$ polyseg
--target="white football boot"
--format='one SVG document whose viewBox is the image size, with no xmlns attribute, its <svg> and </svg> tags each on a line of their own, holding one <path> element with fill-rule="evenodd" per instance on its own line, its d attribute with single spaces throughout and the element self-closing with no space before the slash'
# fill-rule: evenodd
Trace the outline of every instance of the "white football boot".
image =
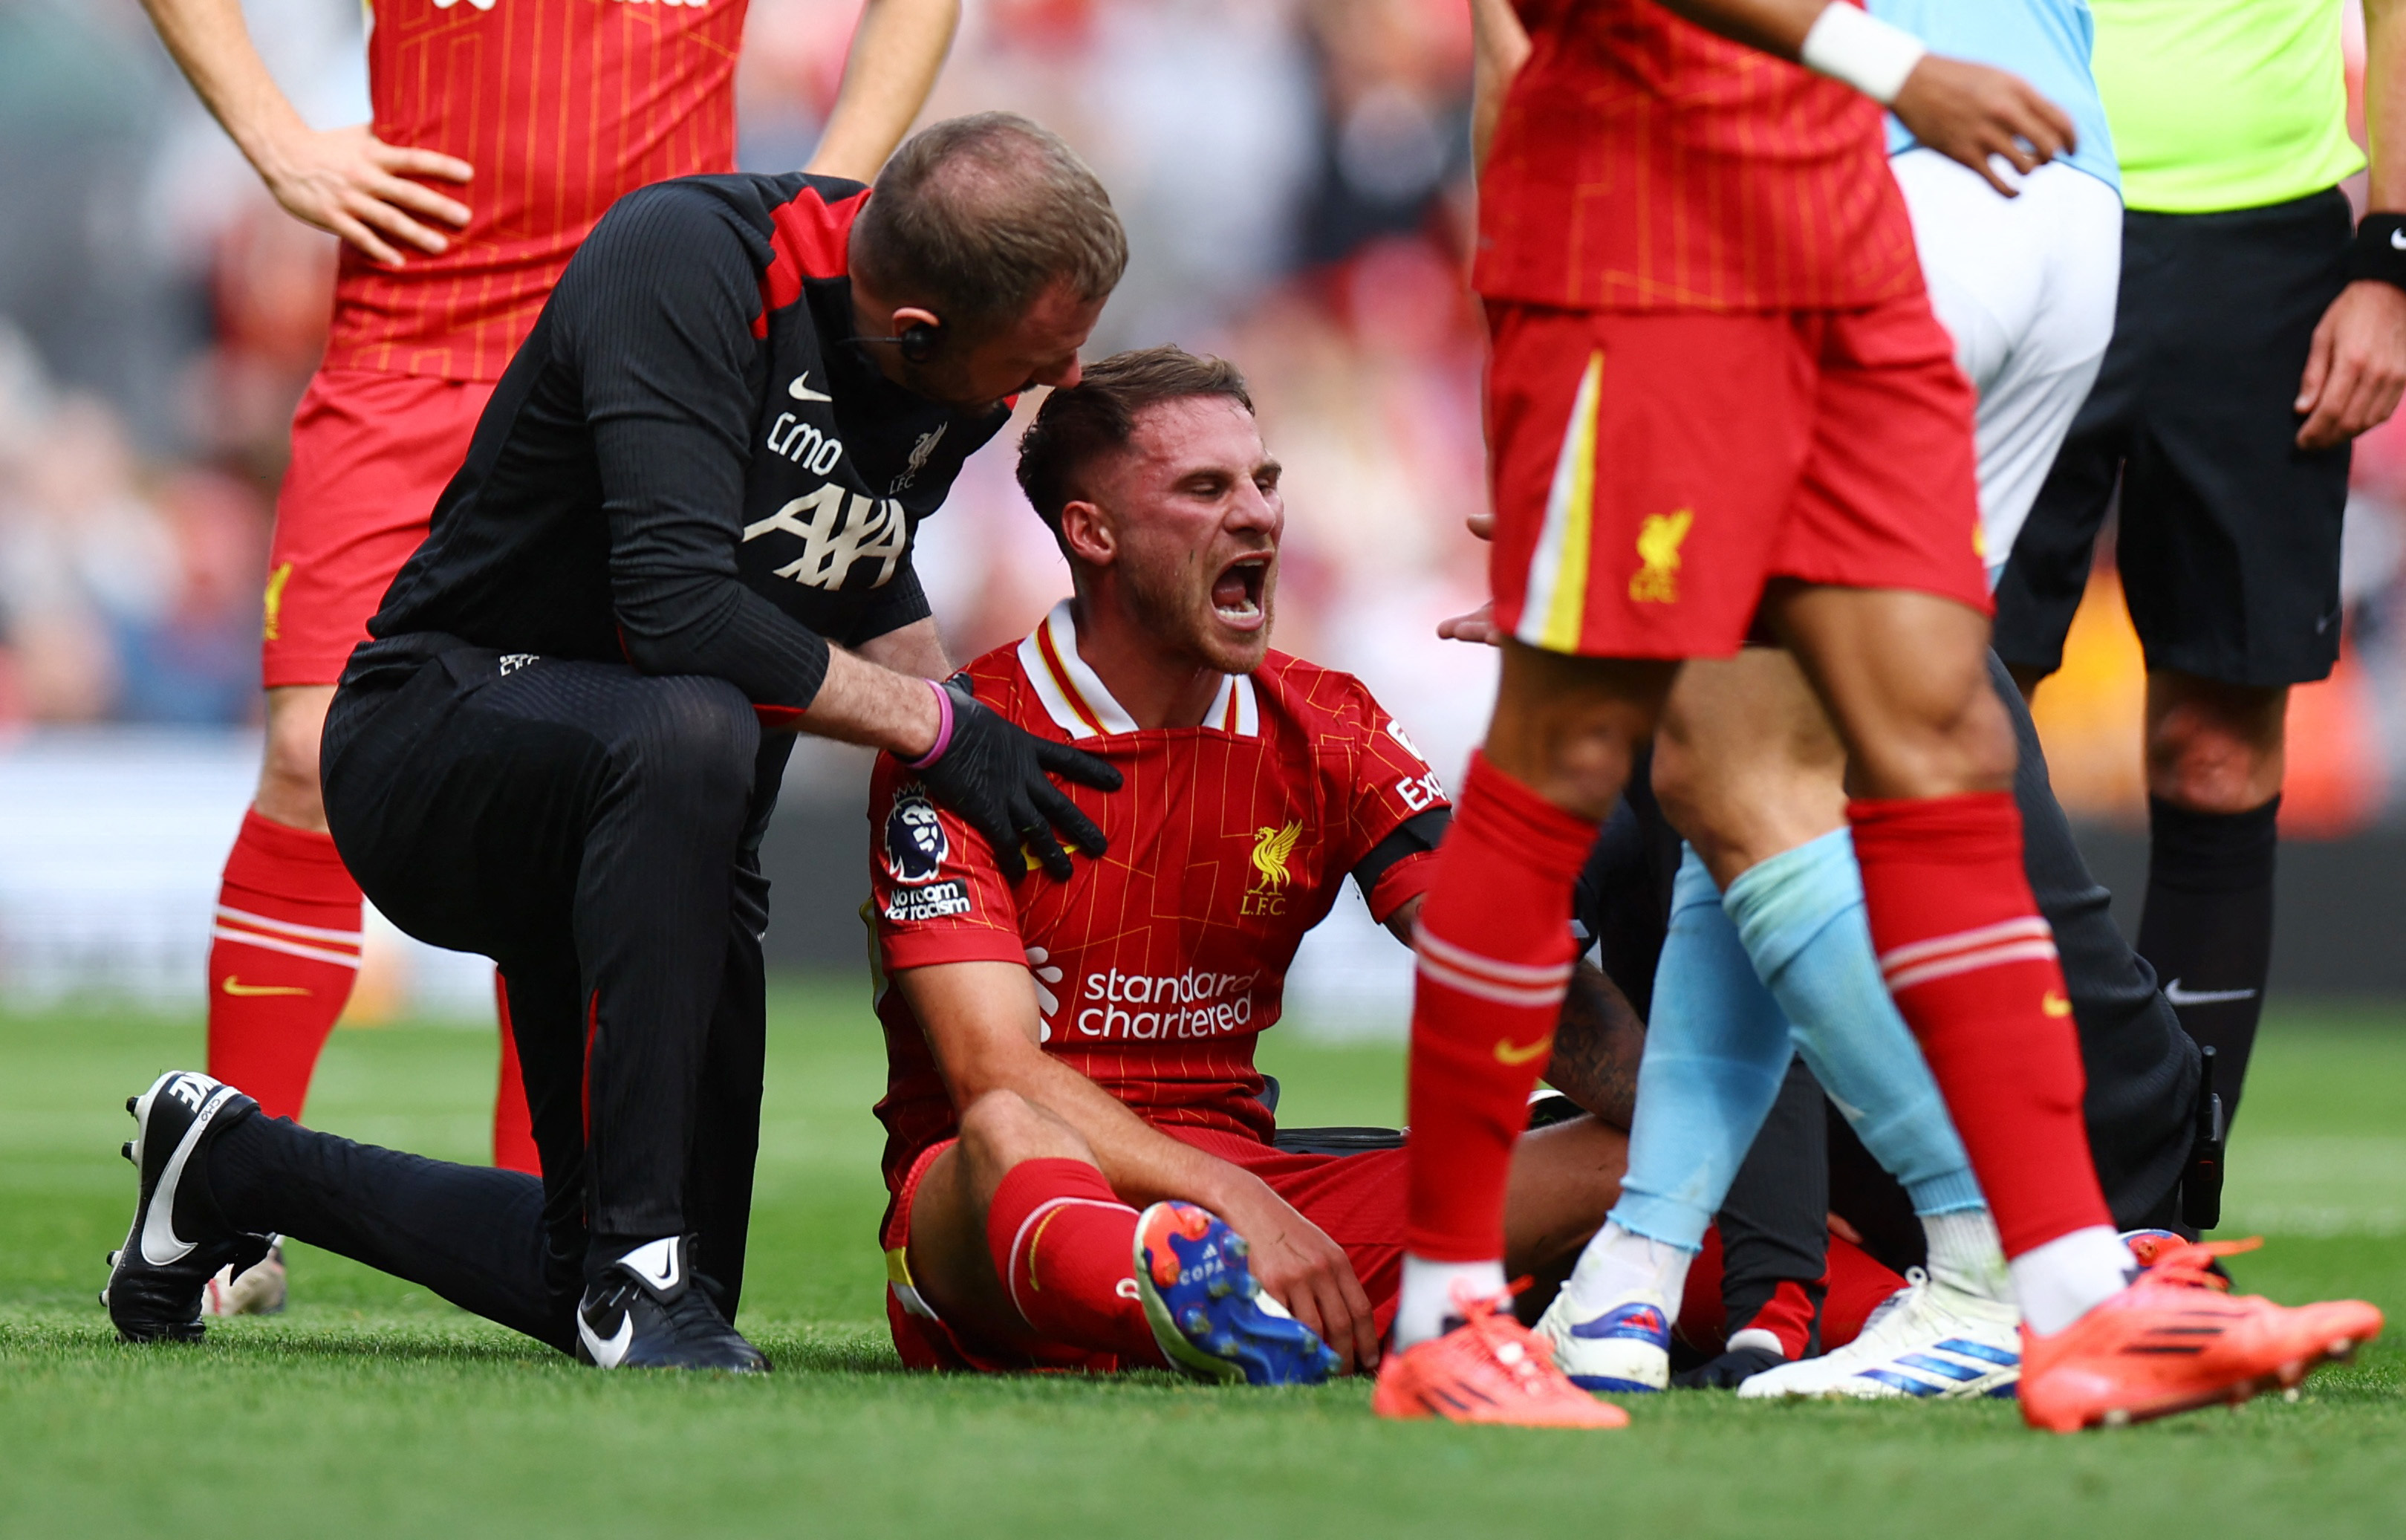
<svg viewBox="0 0 2406 1540">
<path fill-rule="evenodd" d="M 2011 1304 L 1993 1301 L 1934 1279 L 1917 1267 L 1908 1273 L 1909 1285 L 1875 1309 L 1857 1339 L 1826 1355 L 1775 1367 L 1748 1378 L 1737 1391 L 1740 1398 L 1821 1397 L 1884 1399 L 2010 1397 L 2016 1393 L 2020 1367 L 2019 1315 Z"/>
<path fill-rule="evenodd" d="M 1584 1320 L 1575 1318 L 1569 1288 L 1563 1289 L 1541 1316 L 1534 1330 L 1553 1344 L 1555 1364 L 1577 1385 L 1591 1392 L 1621 1393 L 1661 1392 L 1666 1388 L 1670 1372 L 1669 1345 L 1672 1320 L 1666 1301 L 1652 1292 L 1634 1292 L 1618 1296 L 1607 1307 Z"/>
</svg>

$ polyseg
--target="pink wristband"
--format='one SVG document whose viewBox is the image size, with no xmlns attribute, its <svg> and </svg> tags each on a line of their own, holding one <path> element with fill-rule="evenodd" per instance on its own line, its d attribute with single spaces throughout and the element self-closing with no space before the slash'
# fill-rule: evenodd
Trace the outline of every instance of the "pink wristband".
<svg viewBox="0 0 2406 1540">
<path fill-rule="evenodd" d="M 940 716 L 939 728 L 933 745 L 923 756 L 913 760 L 904 761 L 904 768 L 914 770 L 925 770 L 941 758 L 949 747 L 955 727 L 955 707 L 950 692 L 936 681 L 926 681 L 938 698 Z"/>
</svg>

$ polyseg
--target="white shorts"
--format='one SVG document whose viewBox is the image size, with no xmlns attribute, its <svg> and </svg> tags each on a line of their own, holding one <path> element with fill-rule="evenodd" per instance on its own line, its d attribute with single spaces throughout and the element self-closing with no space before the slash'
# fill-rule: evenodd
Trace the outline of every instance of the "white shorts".
<svg viewBox="0 0 2406 1540">
<path fill-rule="evenodd" d="M 1978 174 L 1932 149 L 1918 148 L 1892 158 L 1892 167 L 1909 210 L 1933 309 L 1955 341 L 1958 362 L 1979 394 L 1976 425 L 1983 552 L 1992 589 L 2076 414 L 2096 377 L 2114 330 L 2120 267 L 2122 205 L 2116 190 L 2085 172 L 2052 162 L 2023 181 L 2018 198 L 2002 198 Z"/>
</svg>

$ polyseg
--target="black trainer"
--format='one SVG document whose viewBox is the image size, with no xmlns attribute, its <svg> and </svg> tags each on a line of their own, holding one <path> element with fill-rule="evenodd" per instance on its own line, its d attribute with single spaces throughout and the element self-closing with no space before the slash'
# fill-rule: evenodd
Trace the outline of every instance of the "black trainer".
<svg viewBox="0 0 2406 1540">
<path fill-rule="evenodd" d="M 728 1323 L 693 1275 L 691 1236 L 672 1236 L 636 1246 L 612 1264 L 602 1280 L 587 1286 L 577 1308 L 578 1360 L 604 1368 L 639 1367 L 715 1369 L 738 1372 L 768 1372 L 770 1361 Z"/>
<path fill-rule="evenodd" d="M 270 1238 L 230 1231 L 199 1212 L 200 1203 L 186 1200 L 184 1179 L 206 1140 L 236 1114 L 257 1109 L 254 1100 L 205 1075 L 171 1070 L 125 1105 L 136 1123 L 136 1137 L 121 1148 L 139 1174 L 137 1206 L 123 1249 L 109 1254 L 110 1277 L 100 1296 L 121 1337 L 130 1342 L 199 1341 L 205 1334 L 202 1317 L 204 1288 L 221 1268 L 232 1266 L 237 1275 L 266 1257 Z"/>
</svg>

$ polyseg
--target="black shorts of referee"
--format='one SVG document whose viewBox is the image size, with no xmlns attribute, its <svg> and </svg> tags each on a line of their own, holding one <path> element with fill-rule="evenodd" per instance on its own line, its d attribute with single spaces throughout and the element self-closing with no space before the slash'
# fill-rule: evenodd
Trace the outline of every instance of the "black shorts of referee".
<svg viewBox="0 0 2406 1540">
<path fill-rule="evenodd" d="M 2287 203 L 2203 214 L 2126 211 L 2116 332 L 2098 377 L 2020 533 L 1996 593 L 1995 650 L 2023 679 L 2054 671 L 2085 588 L 2098 535 L 2118 497 L 2117 569 L 2148 669 L 2264 689 L 2324 679 L 2335 665 L 2341 638 L 2340 551 L 2351 449 L 2300 449 L 2295 404 L 2316 325 L 2347 283 L 2354 217 L 2344 194 L 2333 188 Z"/>
</svg>

